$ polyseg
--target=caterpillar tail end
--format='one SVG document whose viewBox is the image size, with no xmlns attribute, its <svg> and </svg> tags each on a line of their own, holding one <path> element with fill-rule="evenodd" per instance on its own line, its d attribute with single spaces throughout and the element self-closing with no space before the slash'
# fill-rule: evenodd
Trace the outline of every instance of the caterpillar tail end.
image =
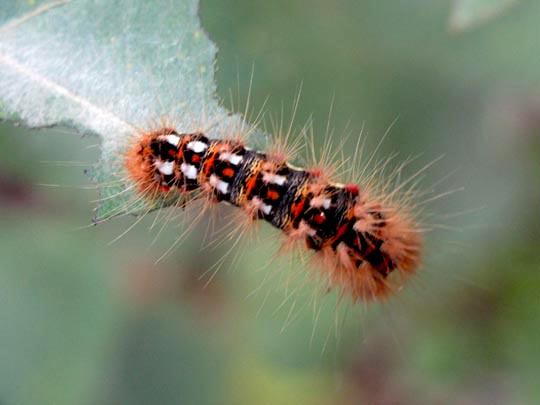
<svg viewBox="0 0 540 405">
<path fill-rule="evenodd" d="M 398 292 L 410 276 L 414 275 L 420 267 L 423 248 L 423 240 L 422 233 L 413 219 L 408 217 L 407 213 L 397 208 L 368 207 L 364 204 L 358 202 L 354 209 L 356 221 L 354 225 L 355 237 L 354 243 L 341 243 L 333 249 L 327 247 L 322 251 L 325 270 L 330 269 L 328 281 L 330 288 L 337 288 L 343 296 L 349 296 L 353 302 L 363 301 L 368 302 L 384 299 Z"/>
</svg>

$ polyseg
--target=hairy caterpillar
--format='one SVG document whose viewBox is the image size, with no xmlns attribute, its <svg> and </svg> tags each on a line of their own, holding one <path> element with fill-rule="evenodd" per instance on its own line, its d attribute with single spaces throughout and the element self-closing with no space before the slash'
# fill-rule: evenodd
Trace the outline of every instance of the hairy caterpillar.
<svg viewBox="0 0 540 405">
<path fill-rule="evenodd" d="M 351 297 L 352 301 L 368 301 L 387 296 L 398 288 L 403 280 L 416 271 L 419 265 L 422 248 L 421 230 L 406 206 L 397 205 L 390 192 L 388 196 L 372 194 L 366 184 L 344 184 L 332 181 L 322 170 L 300 168 L 290 164 L 283 153 L 256 151 L 246 147 L 240 137 L 233 134 L 230 139 L 214 139 L 207 137 L 203 131 L 184 133 L 164 124 L 158 129 L 140 133 L 124 154 L 124 163 L 128 178 L 134 183 L 140 196 L 149 201 L 163 201 L 180 206 L 194 199 L 205 199 L 209 202 L 222 202 L 238 207 L 250 221 L 262 219 L 285 233 L 287 244 L 293 246 L 304 245 L 304 249 L 314 252 L 314 259 L 328 284 L 328 289 L 337 288 L 342 295 Z"/>
</svg>

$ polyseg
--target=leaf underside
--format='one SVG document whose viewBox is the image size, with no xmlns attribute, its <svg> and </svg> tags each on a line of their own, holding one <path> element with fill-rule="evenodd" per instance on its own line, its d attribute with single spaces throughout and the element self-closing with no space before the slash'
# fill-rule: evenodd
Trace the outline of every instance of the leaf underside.
<svg viewBox="0 0 540 405">
<path fill-rule="evenodd" d="M 220 107 L 215 95 L 214 66 L 217 50 L 201 27 L 198 15 L 198 0 L 158 0 L 133 4 L 132 0 L 81 0 L 28 3 L 12 0 L 0 6 L 0 118 L 17 121 L 30 127 L 68 126 L 82 133 L 96 134 L 101 138 L 102 154 L 96 168 L 91 169 L 92 179 L 101 185 L 101 201 L 95 215 L 95 221 L 126 213 L 139 214 L 158 207 L 164 202 L 138 201 L 130 183 L 124 179 L 122 157 L 131 136 L 166 122 L 185 133 L 207 126 L 209 136 L 218 138 L 241 122 L 241 118 Z"/>
</svg>

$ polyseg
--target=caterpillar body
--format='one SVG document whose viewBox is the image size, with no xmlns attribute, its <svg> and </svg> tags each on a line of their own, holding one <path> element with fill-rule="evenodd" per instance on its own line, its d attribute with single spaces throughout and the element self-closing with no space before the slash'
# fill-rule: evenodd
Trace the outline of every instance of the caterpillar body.
<svg viewBox="0 0 540 405">
<path fill-rule="evenodd" d="M 352 301 L 368 301 L 387 296 L 397 288 L 406 277 L 416 272 L 419 265 L 422 247 L 421 231 L 410 214 L 384 198 L 373 196 L 361 185 L 343 184 L 329 180 L 322 171 L 295 167 L 280 154 L 251 150 L 239 139 L 211 139 L 202 132 L 182 133 L 174 128 L 164 126 L 158 129 L 141 134 L 125 153 L 125 166 L 129 177 L 137 186 L 138 192 L 143 198 L 182 201 L 189 195 L 203 195 L 211 201 L 228 203 L 241 209 L 250 220 L 263 220 L 284 232 L 289 243 L 305 245 L 306 249 L 313 252 L 329 289 L 337 288 L 342 295 L 351 297 Z"/>
</svg>

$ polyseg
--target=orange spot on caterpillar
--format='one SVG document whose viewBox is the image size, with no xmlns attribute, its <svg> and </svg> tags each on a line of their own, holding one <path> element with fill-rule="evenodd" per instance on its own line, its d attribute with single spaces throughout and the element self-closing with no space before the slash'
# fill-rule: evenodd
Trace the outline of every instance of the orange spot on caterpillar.
<svg viewBox="0 0 540 405">
<path fill-rule="evenodd" d="M 267 195 L 268 198 L 272 200 L 278 200 L 280 198 L 280 194 L 277 191 L 273 190 L 268 190 Z"/>
<path fill-rule="evenodd" d="M 208 177 L 214 165 L 216 156 L 218 152 L 219 151 L 212 147 L 210 152 L 209 150 L 209 155 L 205 161 L 203 165 L 202 172 L 204 176 Z"/>
<path fill-rule="evenodd" d="M 359 194 L 359 190 L 358 186 L 352 184 L 348 184 L 344 186 L 345 189 L 353 194 L 353 195 L 358 196 Z"/>
<path fill-rule="evenodd" d="M 315 177 L 320 177 L 322 176 L 322 172 L 323 171 L 314 169 L 312 170 L 307 170 L 305 171 Z"/>
<path fill-rule="evenodd" d="M 294 221 L 299 217 L 303 210 L 305 206 L 305 200 L 303 199 L 297 203 L 293 204 L 292 209 L 292 220 Z"/>
<path fill-rule="evenodd" d="M 231 168 L 225 168 L 222 172 L 225 177 L 230 178 L 234 177 L 235 173 L 235 171 Z"/>
<path fill-rule="evenodd" d="M 319 213 L 314 216 L 314 220 L 318 225 L 323 224 L 326 220 L 326 215 L 325 217 L 324 213 Z"/>
<path fill-rule="evenodd" d="M 251 195 L 251 194 L 257 183 L 257 176 L 255 175 L 253 175 L 247 180 L 245 188 L 245 193 L 247 196 Z"/>
</svg>

